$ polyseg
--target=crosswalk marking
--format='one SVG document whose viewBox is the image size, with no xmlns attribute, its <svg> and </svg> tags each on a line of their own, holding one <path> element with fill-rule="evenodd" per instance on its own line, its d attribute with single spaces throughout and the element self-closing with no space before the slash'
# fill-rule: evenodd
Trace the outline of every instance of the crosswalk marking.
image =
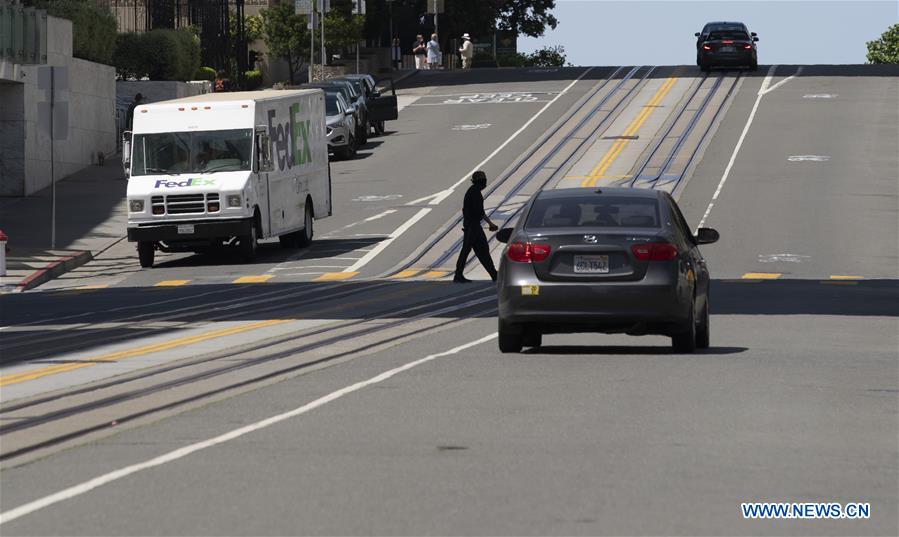
<svg viewBox="0 0 899 537">
<path fill-rule="evenodd" d="M 236 279 L 231 283 L 239 284 L 258 283 L 265 283 L 275 275 L 268 274 L 263 275 L 243 276 Z"/>
<path fill-rule="evenodd" d="M 314 280 L 316 281 L 339 281 L 346 280 L 358 275 L 358 272 L 328 272 L 330 273 L 325 273 Z"/>
</svg>

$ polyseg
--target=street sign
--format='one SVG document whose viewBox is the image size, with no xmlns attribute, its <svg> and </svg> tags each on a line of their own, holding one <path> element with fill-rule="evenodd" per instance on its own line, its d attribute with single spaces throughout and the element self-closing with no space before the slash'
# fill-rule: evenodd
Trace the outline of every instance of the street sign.
<svg viewBox="0 0 899 537">
<path fill-rule="evenodd" d="M 295 14 L 300 15 L 310 15 L 313 11 L 313 0 L 295 0 L 294 3 L 295 10 Z"/>
<path fill-rule="evenodd" d="M 427 14 L 439 14 L 445 12 L 445 4 L 444 0 L 427 0 Z"/>
<path fill-rule="evenodd" d="M 354 0 L 353 5 L 352 13 L 356 15 L 366 15 L 366 0 Z"/>
</svg>

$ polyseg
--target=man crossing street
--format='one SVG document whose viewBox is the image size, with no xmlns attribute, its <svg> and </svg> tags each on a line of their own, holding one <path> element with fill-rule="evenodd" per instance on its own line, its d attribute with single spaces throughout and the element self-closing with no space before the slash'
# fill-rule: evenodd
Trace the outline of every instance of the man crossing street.
<svg viewBox="0 0 899 537">
<path fill-rule="evenodd" d="M 472 185 L 466 192 L 463 203 L 463 244 L 457 261 L 454 282 L 459 283 L 465 283 L 471 281 L 464 277 L 464 271 L 468 256 L 473 249 L 478 259 L 490 276 L 496 282 L 497 274 L 490 252 L 486 236 L 480 221 L 486 221 L 490 231 L 495 232 L 498 228 L 488 217 L 484 209 L 484 199 L 481 191 L 486 188 L 487 181 L 486 174 L 482 171 L 475 171 L 472 176 Z"/>
</svg>

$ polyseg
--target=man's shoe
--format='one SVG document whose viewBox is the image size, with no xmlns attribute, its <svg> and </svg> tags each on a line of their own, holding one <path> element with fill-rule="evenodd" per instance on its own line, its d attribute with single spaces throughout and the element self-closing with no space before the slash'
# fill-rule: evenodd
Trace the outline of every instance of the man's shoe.
<svg viewBox="0 0 899 537">
<path fill-rule="evenodd" d="M 456 283 L 470 283 L 472 280 L 462 277 L 456 276 L 458 277 L 454 277 L 453 282 Z"/>
</svg>

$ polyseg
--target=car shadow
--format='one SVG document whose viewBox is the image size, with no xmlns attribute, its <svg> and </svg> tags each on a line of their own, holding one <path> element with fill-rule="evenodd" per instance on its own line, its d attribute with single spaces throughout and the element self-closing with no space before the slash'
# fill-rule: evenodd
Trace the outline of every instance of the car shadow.
<svg viewBox="0 0 899 537">
<path fill-rule="evenodd" d="M 649 355 L 672 354 L 686 354 L 674 351 L 670 346 L 604 346 L 588 345 L 584 346 L 570 345 L 550 345 L 526 349 L 521 354 L 536 355 Z M 690 355 L 724 355 L 744 353 L 750 349 L 744 347 L 711 347 L 707 349 L 698 349 Z"/>
</svg>

